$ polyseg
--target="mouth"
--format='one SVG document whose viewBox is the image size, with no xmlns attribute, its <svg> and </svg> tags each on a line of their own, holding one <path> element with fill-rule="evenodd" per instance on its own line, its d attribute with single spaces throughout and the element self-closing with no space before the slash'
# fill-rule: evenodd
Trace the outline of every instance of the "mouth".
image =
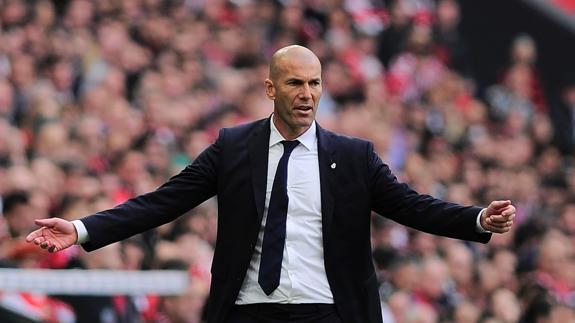
<svg viewBox="0 0 575 323">
<path fill-rule="evenodd" d="M 299 105 L 301 106 L 297 106 L 296 105 L 295 110 L 303 112 L 308 112 L 312 110 L 313 108 L 312 106 L 308 105 Z"/>
</svg>

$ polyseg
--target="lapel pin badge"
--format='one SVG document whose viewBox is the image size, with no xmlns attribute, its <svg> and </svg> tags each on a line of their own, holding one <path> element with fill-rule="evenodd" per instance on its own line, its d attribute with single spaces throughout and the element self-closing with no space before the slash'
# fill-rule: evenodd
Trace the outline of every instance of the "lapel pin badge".
<svg viewBox="0 0 575 323">
<path fill-rule="evenodd" d="M 336 168 L 336 163 L 335 162 L 331 164 L 331 168 L 334 169 Z"/>
</svg>

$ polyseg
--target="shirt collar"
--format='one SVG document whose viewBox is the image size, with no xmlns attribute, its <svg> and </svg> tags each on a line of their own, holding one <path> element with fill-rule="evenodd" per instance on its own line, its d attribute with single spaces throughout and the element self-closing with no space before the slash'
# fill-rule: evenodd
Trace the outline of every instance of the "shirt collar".
<svg viewBox="0 0 575 323">
<path fill-rule="evenodd" d="M 316 124 L 314 120 L 309 128 L 303 134 L 293 140 L 298 140 L 301 144 L 309 150 L 313 150 L 314 146 L 315 146 L 317 141 L 316 132 Z M 277 129 L 273 121 L 273 114 L 270 121 L 270 135 L 269 148 L 279 143 L 284 140 L 286 140 L 280 133 Z"/>
</svg>

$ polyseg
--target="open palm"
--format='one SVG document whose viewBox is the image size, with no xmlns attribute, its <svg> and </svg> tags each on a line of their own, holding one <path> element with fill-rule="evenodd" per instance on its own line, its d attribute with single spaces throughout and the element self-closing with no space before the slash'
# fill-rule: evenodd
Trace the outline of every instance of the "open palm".
<svg viewBox="0 0 575 323">
<path fill-rule="evenodd" d="M 67 248 L 73 245 L 77 240 L 77 233 L 73 224 L 69 221 L 58 218 L 52 218 L 48 219 L 36 220 L 34 224 L 41 226 L 41 228 L 30 233 L 26 238 L 26 242 L 32 242 L 44 249 L 48 249 L 49 252 L 56 252 Z"/>
</svg>

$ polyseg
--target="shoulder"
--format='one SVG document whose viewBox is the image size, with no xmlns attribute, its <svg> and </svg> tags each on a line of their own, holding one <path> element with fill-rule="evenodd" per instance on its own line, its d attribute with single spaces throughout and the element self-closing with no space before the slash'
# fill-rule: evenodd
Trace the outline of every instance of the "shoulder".
<svg viewBox="0 0 575 323">
<path fill-rule="evenodd" d="M 349 136 L 335 132 L 319 127 L 318 130 L 318 135 L 320 142 L 324 141 L 323 142 L 329 145 L 334 145 L 335 148 L 340 149 L 347 149 L 356 151 L 359 150 L 364 151 L 367 149 L 373 149 L 373 144 L 369 141 L 365 139 L 356 137 Z"/>
<path fill-rule="evenodd" d="M 235 139 L 249 138 L 251 135 L 267 129 L 269 130 L 269 118 L 265 118 L 267 119 L 262 119 L 255 121 L 231 127 L 227 127 L 220 129 L 219 136 L 221 140 L 223 137 Z"/>
</svg>

